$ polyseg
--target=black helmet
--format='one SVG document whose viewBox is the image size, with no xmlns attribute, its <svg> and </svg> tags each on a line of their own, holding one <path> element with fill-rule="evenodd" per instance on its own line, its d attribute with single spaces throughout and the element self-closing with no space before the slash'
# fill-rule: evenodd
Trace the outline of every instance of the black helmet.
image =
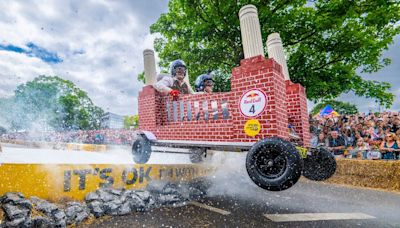
<svg viewBox="0 0 400 228">
<path fill-rule="evenodd" d="M 204 91 L 205 86 L 205 82 L 208 81 L 210 81 L 214 82 L 213 77 L 212 79 L 212 75 L 208 74 L 203 74 L 199 76 L 198 76 L 195 82 L 195 86 L 196 92 L 200 92 Z"/>
<path fill-rule="evenodd" d="M 187 69 L 186 65 L 183 60 L 177 59 L 178 60 L 174 60 L 171 64 L 171 75 L 174 76 L 176 75 L 176 68 L 179 67 L 184 67 L 185 69 L 185 77 L 186 75 L 186 67 Z"/>
</svg>

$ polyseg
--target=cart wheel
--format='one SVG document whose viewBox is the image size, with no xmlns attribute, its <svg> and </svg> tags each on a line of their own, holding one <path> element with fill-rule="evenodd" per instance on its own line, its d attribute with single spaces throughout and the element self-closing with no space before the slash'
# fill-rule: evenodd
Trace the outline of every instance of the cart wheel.
<svg viewBox="0 0 400 228">
<path fill-rule="evenodd" d="M 204 161 L 205 155 L 205 150 L 203 149 L 194 149 L 190 151 L 189 158 L 192 164 L 193 163 L 199 163 Z"/>
<path fill-rule="evenodd" d="M 147 163 L 151 155 L 151 147 L 150 142 L 147 138 L 140 136 L 138 136 L 134 142 L 132 146 L 132 153 L 134 162 L 139 164 L 143 164 Z"/>
<path fill-rule="evenodd" d="M 336 161 L 333 155 L 325 148 L 319 147 L 321 148 L 314 148 L 310 149 L 311 155 L 308 155 L 304 160 L 303 176 L 310 180 L 317 181 L 322 181 L 327 179 L 331 177 L 335 173 L 336 169 Z"/>
<path fill-rule="evenodd" d="M 249 175 L 253 182 L 263 189 L 274 191 L 279 191 L 287 189 L 294 185 L 300 179 L 302 168 L 302 160 L 295 147 L 289 142 L 279 138 L 275 137 L 261 140 L 254 144 L 247 155 L 246 162 L 246 168 Z"/>
</svg>

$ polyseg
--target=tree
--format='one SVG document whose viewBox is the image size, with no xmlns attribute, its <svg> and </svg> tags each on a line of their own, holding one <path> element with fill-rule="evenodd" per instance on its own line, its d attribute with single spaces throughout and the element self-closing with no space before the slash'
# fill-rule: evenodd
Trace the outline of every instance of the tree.
<svg viewBox="0 0 400 228">
<path fill-rule="evenodd" d="M 0 127 L 0 136 L 6 133 L 7 133 L 7 129 L 1 126 Z"/>
<path fill-rule="evenodd" d="M 163 37 L 156 39 L 154 43 L 155 49 L 159 54 L 161 66 L 166 66 L 174 59 L 180 58 L 187 62 L 191 75 L 192 83 L 196 76 L 206 72 L 210 69 L 217 70 L 229 76 L 233 67 L 238 66 L 244 55 L 242 47 L 238 13 L 241 7 L 250 3 L 255 5 L 258 9 L 263 41 L 265 42 L 268 35 L 274 32 L 279 32 L 284 44 L 291 80 L 306 87 L 307 97 L 312 100 L 333 99 L 346 92 L 353 91 L 358 95 L 376 99 L 382 105 L 389 107 L 393 103 L 394 95 L 389 92 L 390 84 L 385 82 L 369 81 L 362 78 L 357 72 L 369 73 L 377 71 L 390 63 L 390 59 L 381 59 L 382 51 L 388 48 L 395 35 L 400 33 L 400 26 L 395 25 L 400 19 L 400 5 L 398 1 L 388 0 L 361 0 L 357 1 L 349 0 L 317 0 L 308 2 L 304 0 L 289 0 L 265 1 L 255 0 L 222 1 L 201 0 L 197 1 L 185 0 L 170 0 L 169 5 L 169 12 L 161 15 L 157 22 L 151 26 L 151 33 L 161 33 Z"/>
<path fill-rule="evenodd" d="M 145 72 L 144 71 L 140 73 L 139 73 L 137 77 L 137 80 L 145 84 L 146 83 Z"/>
<path fill-rule="evenodd" d="M 25 129 L 29 129 L 33 127 L 35 122 L 38 125 L 47 125 L 55 130 L 80 130 L 99 129 L 101 117 L 104 112 L 101 108 L 95 106 L 91 100 L 85 92 L 78 88 L 70 81 L 62 79 L 56 76 L 46 76 L 42 75 L 24 84 L 19 85 L 15 91 L 15 96 L 12 98 L 13 102 L 12 106 L 8 108 L 12 114 L 10 121 L 11 128 L 15 130 Z"/>
<path fill-rule="evenodd" d="M 10 110 L 14 103 L 14 99 L 12 97 L 10 98 L 0 98 L 0 126 L 2 126 L 6 129 L 10 129 L 11 128 L 10 124 L 11 124 L 12 110 Z"/>
<path fill-rule="evenodd" d="M 339 114 L 348 115 L 354 114 L 358 113 L 358 109 L 357 109 L 356 105 L 347 102 L 343 102 L 334 100 L 327 100 L 329 101 L 325 101 L 318 104 L 312 109 L 311 114 L 314 115 L 315 115 L 320 112 L 320 110 L 324 108 L 326 105 L 330 105 L 333 109 L 335 111 L 339 113 Z"/>
<path fill-rule="evenodd" d="M 126 129 L 130 129 L 131 127 L 135 129 L 138 128 L 139 120 L 139 115 L 133 115 L 131 116 L 125 116 L 124 119 L 124 128 Z"/>
</svg>

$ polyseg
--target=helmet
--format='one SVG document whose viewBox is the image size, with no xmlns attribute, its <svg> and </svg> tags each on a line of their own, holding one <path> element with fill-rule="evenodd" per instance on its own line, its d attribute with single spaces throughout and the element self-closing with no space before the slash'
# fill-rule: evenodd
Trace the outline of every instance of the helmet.
<svg viewBox="0 0 400 228">
<path fill-rule="evenodd" d="M 177 59 L 179 60 L 174 60 L 171 64 L 171 75 L 174 76 L 176 75 L 176 68 L 179 67 L 184 67 L 185 69 L 185 77 L 186 75 L 186 67 L 187 69 L 186 65 L 183 60 Z"/>
<path fill-rule="evenodd" d="M 204 91 L 205 86 L 205 82 L 208 81 L 210 81 L 214 82 L 213 77 L 212 79 L 212 75 L 208 74 L 203 74 L 199 76 L 198 76 L 195 82 L 195 86 L 196 92 L 200 92 Z"/>
</svg>

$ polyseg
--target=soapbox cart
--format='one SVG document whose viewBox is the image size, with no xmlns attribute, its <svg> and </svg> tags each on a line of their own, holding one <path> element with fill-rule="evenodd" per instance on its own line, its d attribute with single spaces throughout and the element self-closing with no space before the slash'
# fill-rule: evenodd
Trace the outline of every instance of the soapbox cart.
<svg viewBox="0 0 400 228">
<path fill-rule="evenodd" d="M 136 139 L 132 144 L 132 153 L 135 163 L 147 163 L 151 156 L 152 152 L 189 153 L 191 161 L 195 163 L 202 161 L 210 151 L 247 152 L 246 167 L 249 176 L 255 184 L 262 188 L 273 191 L 285 190 L 294 185 L 302 175 L 309 179 L 317 181 L 325 180 L 333 175 L 336 169 L 336 161 L 329 151 L 323 148 L 310 148 L 310 137 L 306 98 L 304 89 L 301 85 L 286 81 L 282 75 L 280 66 L 272 59 L 265 59 L 262 55 L 253 58 L 242 60 L 241 65 L 233 69 L 230 92 L 206 94 L 181 95 L 178 100 L 174 100 L 170 97 L 161 95 L 150 85 L 144 86 L 139 95 L 139 128 Z M 297 130 L 297 135 L 290 135 L 288 127 L 289 123 Z M 293 141 L 297 139 L 297 146 Z"/>
</svg>

